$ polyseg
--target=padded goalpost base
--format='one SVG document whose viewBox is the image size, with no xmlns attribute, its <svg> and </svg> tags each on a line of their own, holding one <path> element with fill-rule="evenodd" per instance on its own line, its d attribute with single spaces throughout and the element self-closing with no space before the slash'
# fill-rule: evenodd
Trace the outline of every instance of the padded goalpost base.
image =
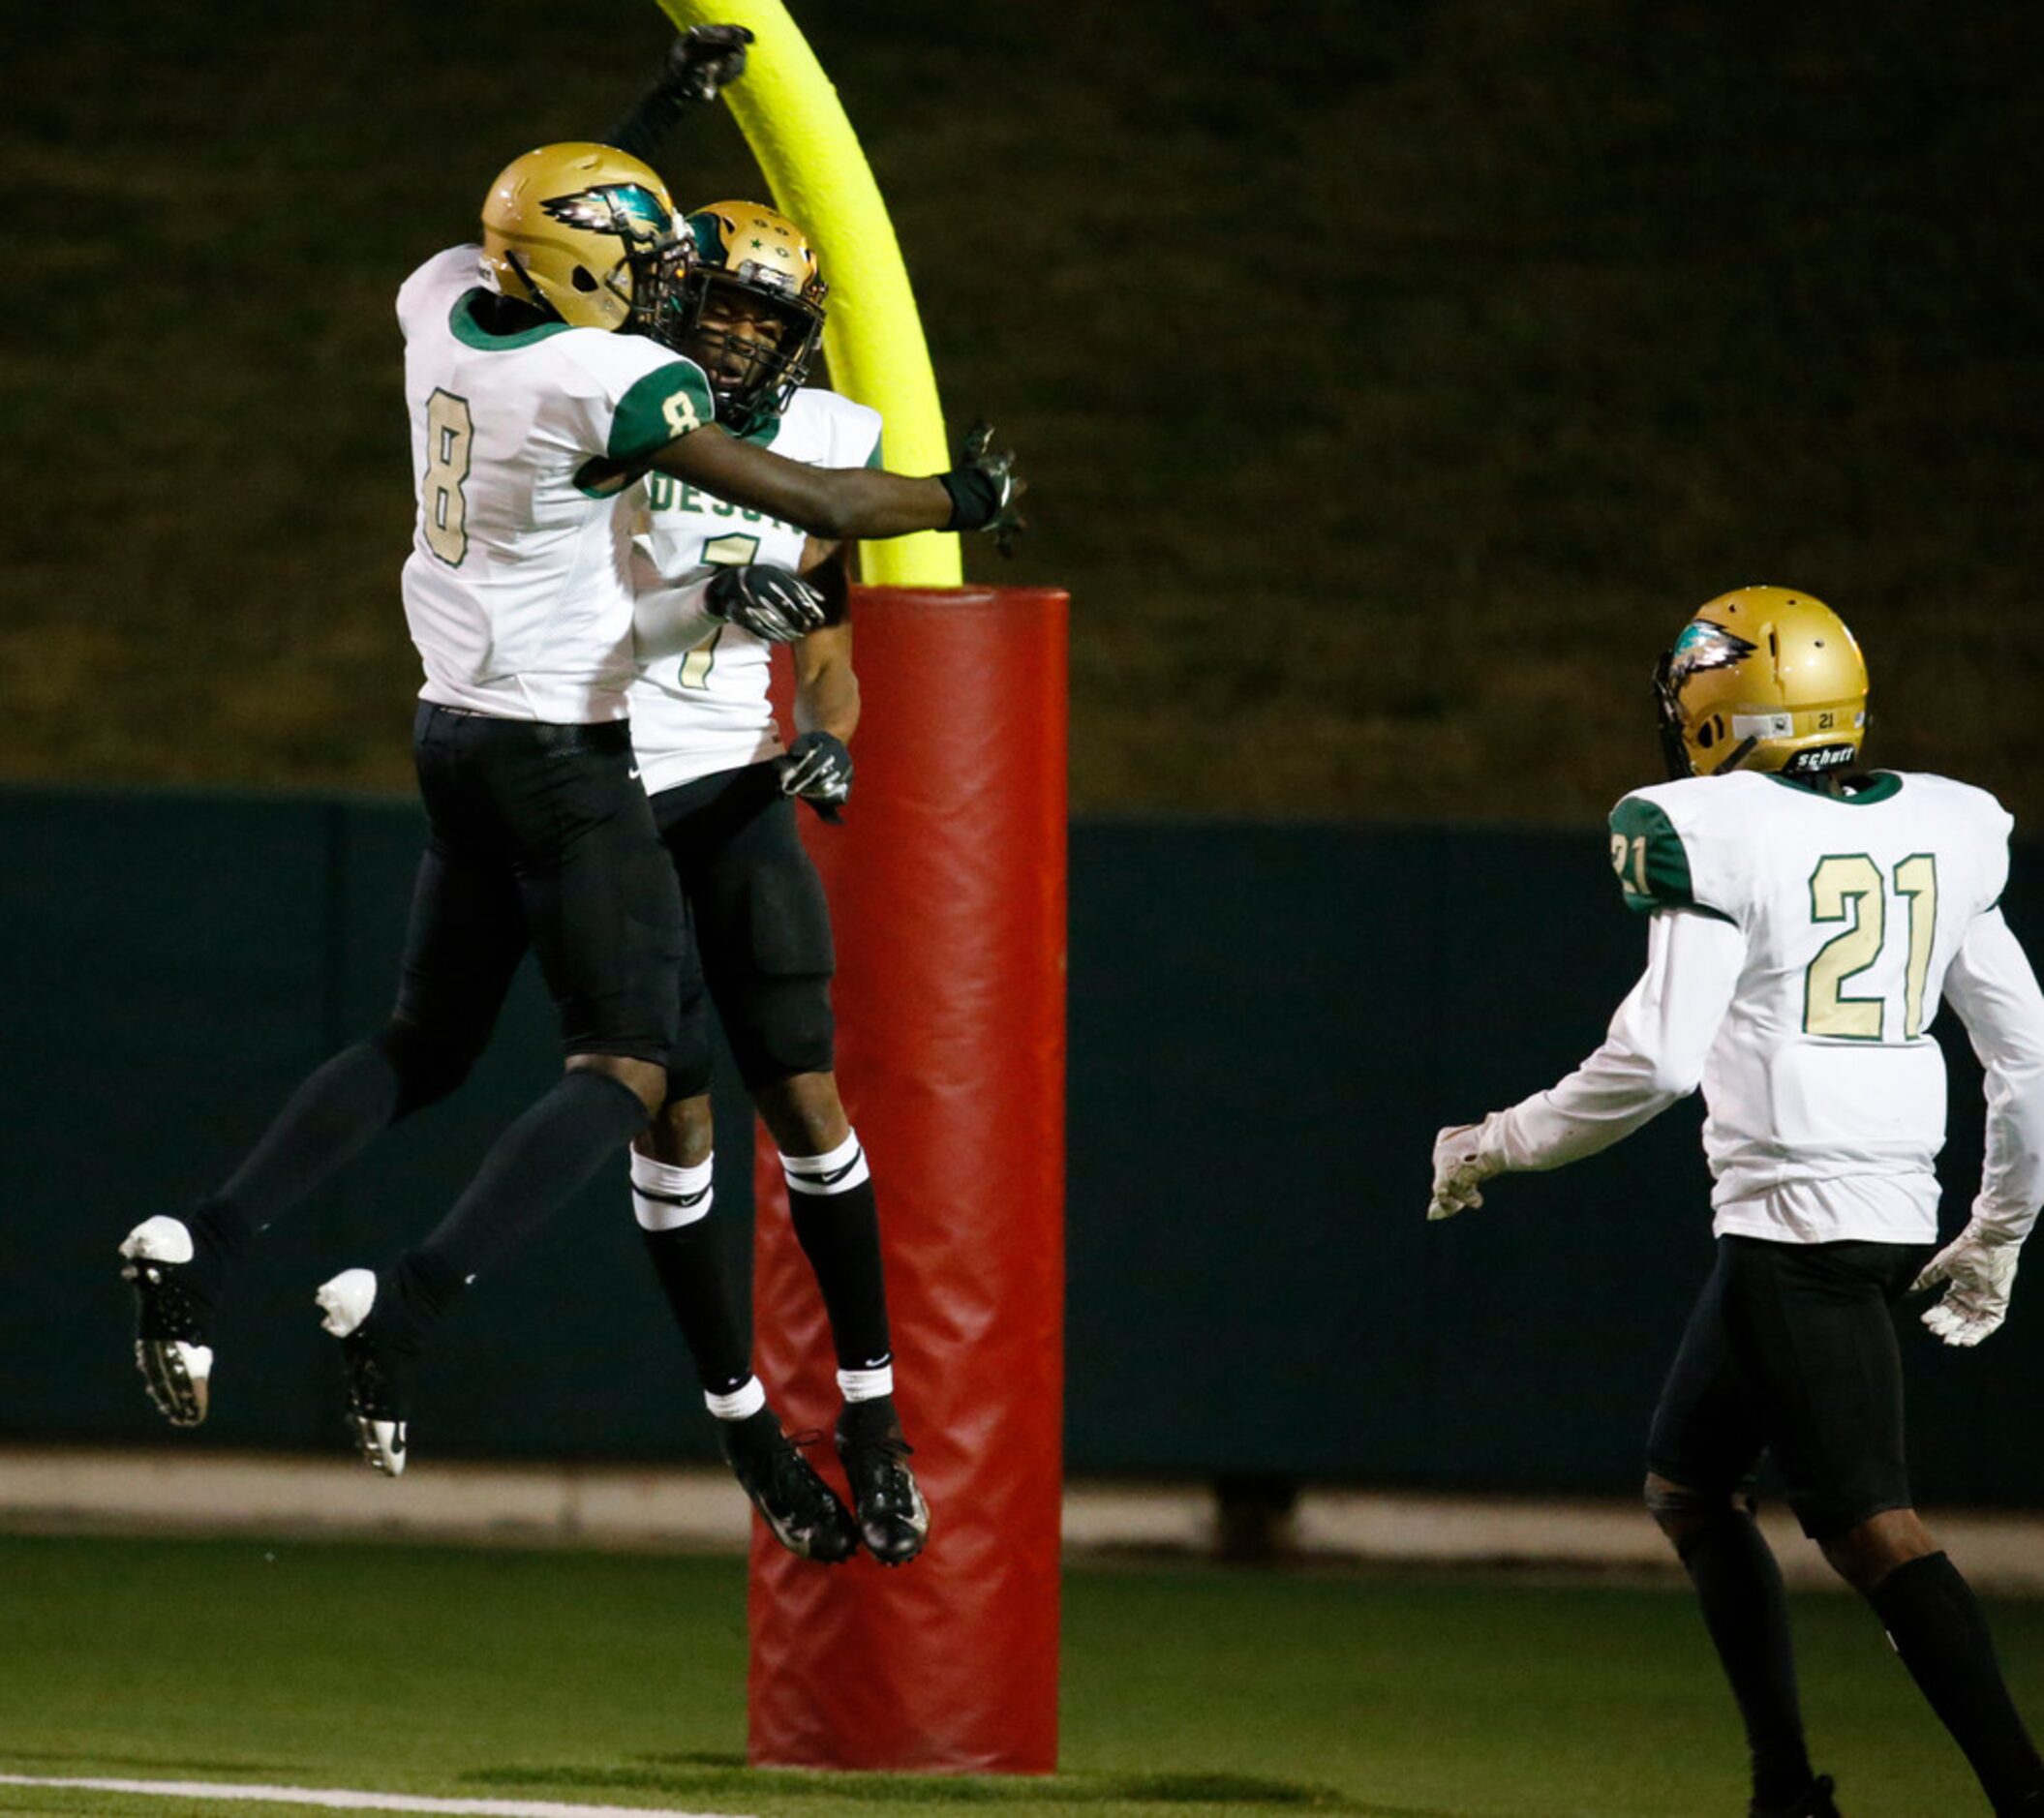
<svg viewBox="0 0 2044 1818">
<path fill-rule="evenodd" d="M 857 589 L 853 616 L 864 700 L 853 794 L 840 828 L 803 812 L 804 836 L 826 878 L 836 933 L 839 1087 L 872 1167 L 885 1244 L 899 1406 L 932 1516 L 930 1544 L 915 1562 L 889 1570 L 866 1557 L 831 1568 L 794 1559 L 755 1521 L 750 1562 L 749 1760 L 759 1766 L 933 1773 L 1049 1773 L 1055 1770 L 1061 1493 L 1066 775 L 1066 595 L 1053 590 Z M 775 1147 L 762 1131 L 755 1163 L 755 1360 L 789 1430 L 831 1427 L 839 1403 L 827 1324 L 812 1277 L 793 1236 Z M 843 1483 L 827 1439 L 810 1454 L 828 1478 Z"/>
</svg>

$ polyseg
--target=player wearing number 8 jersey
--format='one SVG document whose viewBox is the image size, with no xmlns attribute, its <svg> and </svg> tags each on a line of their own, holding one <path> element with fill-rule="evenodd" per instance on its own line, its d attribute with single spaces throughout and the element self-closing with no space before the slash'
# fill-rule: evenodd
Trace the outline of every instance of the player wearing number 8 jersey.
<svg viewBox="0 0 2044 1818">
<path fill-rule="evenodd" d="M 351 1417 L 365 1460 L 391 1475 L 405 1467 L 410 1382 L 423 1338 L 468 1286 L 515 1249 L 663 1103 L 684 934 L 680 899 L 635 770 L 625 719 L 634 603 L 620 500 L 650 467 L 833 537 L 995 526 L 1016 486 L 982 464 L 925 478 L 791 463 L 720 431 L 707 375 L 674 349 L 682 279 L 695 256 L 659 177 L 640 160 L 606 144 L 567 143 L 529 151 L 500 173 L 483 205 L 481 241 L 428 259 L 399 291 L 418 509 L 403 588 L 408 620 L 425 669 L 413 751 L 430 832 L 415 885 L 396 1003 L 384 1026 L 305 1080 L 233 1176 L 185 1214 L 146 1219 L 120 1246 L 137 1300 L 137 1356 L 152 1397 L 175 1425 L 198 1425 L 209 1407 L 213 1318 L 229 1265 L 274 1217 L 313 1190 L 384 1128 L 454 1091 L 485 1045 L 513 972 L 530 945 L 559 1011 L 565 1076 L 503 1135 L 441 1226 L 383 1270 L 348 1269 L 318 1291 L 326 1328 L 342 1341 Z M 705 100 L 743 67 L 743 33 L 711 27 L 681 41 L 655 98 Z"/>
<path fill-rule="evenodd" d="M 1663 662 L 1656 687 L 1673 780 L 1630 794 L 1611 815 L 1610 856 L 1628 905 L 1649 917 L 1648 966 L 1595 1054 L 1551 1089 L 1436 1139 L 1432 1219 L 1480 1204 L 1482 1183 L 1503 1171 L 1555 1167 L 1607 1147 L 1701 1084 L 1719 1257 L 1688 1326 L 1650 1430 L 1647 1501 L 1689 1570 L 1749 1734 L 1754 1818 L 1819 1818 L 1835 1813 L 1830 1779 L 1814 1777 L 1804 1741 L 1780 1576 L 1747 1499 L 1758 1454 L 1771 1451 L 1797 1517 L 1837 1571 L 1868 1598 L 1918 1685 L 1968 1757 L 1998 1813 L 2044 1814 L 2044 1768 L 2010 1700 L 1972 1592 L 1913 1512 L 1905 1458 L 1901 1364 L 1890 1307 L 1913 1287 L 1945 1288 L 1923 1321 L 1949 1344 L 1973 1345 L 2002 1322 L 2019 1248 L 2044 1199 L 2044 995 L 1999 910 L 2011 820 L 1987 793 L 1932 774 L 1850 774 L 1865 730 L 1866 675 L 1850 632 L 1822 603 L 1789 590 L 1750 587 L 1703 606 Z M 1956 1011 L 1986 1069 L 1988 1119 L 1985 1175 L 1966 1230 L 1934 1257 L 1946 1097 L 1942 1056 L 1928 1030 L 1941 1002 Z"/>
</svg>

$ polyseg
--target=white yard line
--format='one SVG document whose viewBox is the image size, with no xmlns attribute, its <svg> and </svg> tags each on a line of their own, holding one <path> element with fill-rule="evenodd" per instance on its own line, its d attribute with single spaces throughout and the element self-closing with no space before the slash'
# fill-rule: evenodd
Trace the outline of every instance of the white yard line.
<svg viewBox="0 0 2044 1818">
<path fill-rule="evenodd" d="M 674 1809 L 519 1800 L 439 1798 L 350 1790 L 207 1782 L 153 1781 L 106 1778 L 26 1776 L 0 1773 L 0 1786 L 80 1790 L 195 1800 L 306 1805 L 348 1811 L 390 1811 L 455 1815 L 459 1818 L 747 1818 L 745 1814 L 686 1812 Z"/>
</svg>

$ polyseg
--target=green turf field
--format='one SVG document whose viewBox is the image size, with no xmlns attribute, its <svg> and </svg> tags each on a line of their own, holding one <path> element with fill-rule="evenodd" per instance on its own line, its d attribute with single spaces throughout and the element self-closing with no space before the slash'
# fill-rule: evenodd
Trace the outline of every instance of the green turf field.
<svg viewBox="0 0 2044 1818">
<path fill-rule="evenodd" d="M 1733 1722 L 1685 1597 L 1666 1589 L 1476 1575 L 1234 1572 L 1186 1566 L 1073 1569 L 1067 1579 L 1062 1774 L 1053 1781 L 930 1781 L 757 1773 L 743 1769 L 743 1563 L 717 1559 L 270 1543 L 0 1538 L 0 1773 L 39 1776 L 264 1782 L 482 1798 L 581 1801 L 787 1818 L 820 1814 L 1089 1811 L 1110 1818 L 1306 1810 L 1434 1818 L 1472 1814 L 1729 1818 L 1745 1809 Z M 1986 1810 L 1856 1599 L 1807 1597 L 1798 1607 L 1812 1739 L 1853 1818 L 1916 1818 Z M 0 1811 L 181 1814 L 290 1808 L 0 1786 Z M 2044 1707 L 2044 1605 L 2003 1602 L 1993 1611 L 2020 1698 Z"/>
</svg>

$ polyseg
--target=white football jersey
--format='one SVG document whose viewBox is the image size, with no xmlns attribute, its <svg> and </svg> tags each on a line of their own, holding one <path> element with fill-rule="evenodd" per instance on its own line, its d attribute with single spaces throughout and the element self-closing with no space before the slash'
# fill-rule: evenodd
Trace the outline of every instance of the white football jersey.
<svg viewBox="0 0 2044 1818">
<path fill-rule="evenodd" d="M 633 744 L 649 793 L 778 756 L 782 746 L 768 698 L 772 647 L 737 626 L 709 618 L 700 595 L 717 567 L 759 562 L 798 569 L 808 533 L 758 511 L 732 505 L 667 474 L 649 475 L 633 523 L 633 569 L 640 598 L 634 624 L 637 669 L 629 693 Z M 747 438 L 789 459 L 816 467 L 854 468 L 880 465 L 880 414 L 823 388 L 798 390 L 783 414 Z"/>
<path fill-rule="evenodd" d="M 1785 1218 L 1805 1240 L 1846 1234 L 1927 1240 L 1936 1233 L 1935 1158 L 1943 1142 L 1946 1116 L 1944 1061 L 1930 1030 L 1952 961 L 1978 919 L 1993 911 L 2006 883 L 2011 818 L 1987 792 L 1933 774 L 1881 773 L 1853 796 L 1831 796 L 1762 773 L 1742 773 L 1655 785 L 1624 798 L 1611 816 L 1611 856 L 1629 905 L 1638 910 L 1690 909 L 1732 923 L 1744 938 L 1744 959 L 1704 1063 L 1705 1130 L 1720 1231 L 1780 1238 Z"/>
<path fill-rule="evenodd" d="M 620 495 L 597 496 L 580 489 L 575 477 L 594 457 L 635 463 L 714 417 L 712 394 L 701 369 L 645 336 L 549 323 L 507 335 L 491 333 L 474 307 L 490 296 L 479 281 L 479 248 L 468 245 L 440 254 L 413 272 L 399 290 L 397 312 L 406 341 L 406 388 L 418 506 L 413 550 L 404 568 L 403 593 L 410 628 L 427 673 L 422 698 L 504 718 L 573 723 L 622 719 L 632 668 L 629 549 Z"/>
</svg>

